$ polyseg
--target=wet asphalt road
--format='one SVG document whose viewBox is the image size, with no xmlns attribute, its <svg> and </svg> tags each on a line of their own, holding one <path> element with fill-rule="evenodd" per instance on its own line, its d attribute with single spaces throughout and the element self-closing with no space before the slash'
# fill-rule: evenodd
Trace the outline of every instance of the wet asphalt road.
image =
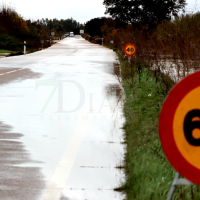
<svg viewBox="0 0 200 200">
<path fill-rule="evenodd" d="M 123 123 L 122 104 L 123 93 L 114 71 L 116 56 L 113 51 L 99 45 L 91 44 L 78 36 L 65 39 L 45 50 L 24 56 L 10 57 L 0 59 L 0 199 L 6 200 L 102 200 L 123 199 L 123 195 L 112 189 L 119 187 L 124 175 L 122 171 L 116 168 L 122 163 L 124 151 L 122 127 Z"/>
</svg>

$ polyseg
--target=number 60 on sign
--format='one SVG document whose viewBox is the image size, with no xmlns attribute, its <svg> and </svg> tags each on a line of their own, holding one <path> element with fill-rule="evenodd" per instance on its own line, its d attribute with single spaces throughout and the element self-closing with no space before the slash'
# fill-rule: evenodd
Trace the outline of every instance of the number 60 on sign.
<svg viewBox="0 0 200 200">
<path fill-rule="evenodd" d="M 190 75 L 185 78 L 175 86 L 169 94 L 165 101 L 160 115 L 159 126 L 159 133 L 163 149 L 168 159 L 174 168 L 183 176 L 194 183 L 200 185 L 200 80 L 200 71 Z"/>
</svg>

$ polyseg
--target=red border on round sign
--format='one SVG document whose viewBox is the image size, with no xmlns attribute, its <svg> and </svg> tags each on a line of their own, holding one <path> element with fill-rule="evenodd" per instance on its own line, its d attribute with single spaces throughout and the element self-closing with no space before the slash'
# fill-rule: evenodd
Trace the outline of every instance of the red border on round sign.
<svg viewBox="0 0 200 200">
<path fill-rule="evenodd" d="M 124 53 L 128 56 L 132 56 L 136 54 L 137 50 L 136 46 L 134 44 L 130 43 L 128 44 L 124 47 Z M 126 47 L 129 46 L 130 45 L 134 46 L 135 50 L 133 53 L 133 54 L 130 55 L 126 53 Z"/>
<path fill-rule="evenodd" d="M 178 172 L 183 176 L 194 183 L 200 185 L 200 170 L 195 167 L 188 162 L 182 155 L 179 151 L 176 145 L 173 134 L 173 121 L 176 110 L 179 104 L 184 97 L 192 90 L 200 86 L 200 71 L 190 75 L 185 78 L 174 87 L 169 94 L 166 99 L 163 105 L 162 110 L 160 114 L 159 121 L 159 134 L 161 142 L 162 147 L 169 161 L 175 169 Z"/>
</svg>

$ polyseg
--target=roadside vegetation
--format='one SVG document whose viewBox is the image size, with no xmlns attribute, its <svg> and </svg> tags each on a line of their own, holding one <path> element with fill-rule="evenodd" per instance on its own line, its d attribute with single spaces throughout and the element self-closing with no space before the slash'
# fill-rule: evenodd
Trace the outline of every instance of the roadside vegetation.
<svg viewBox="0 0 200 200">
<path fill-rule="evenodd" d="M 155 200 L 166 199 L 168 193 L 175 175 L 175 171 L 167 159 L 161 147 L 158 130 L 158 120 L 162 105 L 167 95 L 173 86 L 184 77 L 193 72 L 199 70 L 200 58 L 199 54 L 200 50 L 200 13 L 177 15 L 170 19 L 166 18 L 160 21 L 157 20 L 144 23 L 129 23 L 125 24 L 111 18 L 104 18 L 104 25 L 100 27 L 101 34 L 97 35 L 92 35 L 86 25 L 86 33 L 83 37 L 94 43 L 96 38 L 100 37 L 104 38 L 104 46 L 113 49 L 117 53 L 121 67 L 120 82 L 125 91 L 124 112 L 126 120 L 124 127 L 124 139 L 126 147 L 126 153 L 124 156 L 124 163 L 121 167 L 125 170 L 126 182 L 114 190 L 124 192 L 127 196 L 127 200 Z M 200 199 L 200 186 L 178 186 L 174 195 L 173 200 L 183 200 Z M 137 54 L 128 61 L 128 57 L 124 57 L 123 47 L 129 43 L 134 43 L 137 48 Z"/>
<path fill-rule="evenodd" d="M 133 58 L 130 64 L 124 56 L 124 55 L 121 51 L 117 50 L 118 55 L 121 67 L 121 72 L 122 84 L 125 93 L 124 114 L 126 121 L 123 128 L 124 130 L 124 140 L 126 147 L 126 153 L 124 159 L 124 164 L 121 166 L 125 172 L 126 178 L 126 182 L 120 187 L 114 190 L 125 193 L 128 199 L 133 200 L 138 200 L 142 199 L 147 200 L 155 200 L 166 199 L 175 175 L 175 171 L 168 161 L 161 147 L 158 130 L 158 121 L 159 115 L 162 105 L 167 93 L 175 83 L 170 77 L 156 70 L 151 70 L 147 63 L 137 62 L 137 58 Z M 200 199 L 199 186 L 178 186 L 174 194 L 173 200 L 189 200 L 194 199 L 196 200 Z M 156 77 L 154 73 L 158 73 Z"/>
<path fill-rule="evenodd" d="M 39 19 L 34 21 L 32 20 L 25 20 L 21 15 L 16 12 L 14 8 L 3 3 L 0 6 L 0 49 L 10 50 L 15 52 L 19 51 L 23 51 L 24 41 L 26 41 L 27 47 L 27 52 L 32 52 L 40 50 L 42 47 L 41 40 L 44 40 L 43 47 L 44 48 L 50 47 L 50 39 L 55 39 L 53 38 L 59 39 L 68 32 L 72 31 L 76 34 L 79 33 L 80 29 L 84 29 L 84 25 L 78 22 L 72 18 L 68 19 L 64 19 L 58 20 L 56 18 L 52 19 Z M 51 32 L 55 33 L 54 37 L 51 36 Z"/>
<path fill-rule="evenodd" d="M 126 98 L 124 105 L 124 114 L 127 122 L 124 124 L 125 138 L 125 143 L 127 146 L 127 150 L 125 157 L 124 167 L 126 175 L 126 182 L 116 190 L 125 192 L 127 195 L 127 199 L 134 199 L 155 200 L 166 199 L 168 193 L 174 178 L 175 171 L 169 163 L 162 150 L 159 137 L 158 128 L 158 120 L 160 111 L 163 103 L 168 93 L 175 83 L 192 72 L 199 70 L 199 56 L 200 48 L 199 43 L 200 13 L 192 15 L 184 15 L 171 21 L 164 21 L 158 25 L 155 29 L 149 30 L 144 27 L 137 29 L 130 25 L 127 26 L 126 30 L 117 30 L 113 29 L 111 34 L 107 34 L 105 38 L 105 44 L 117 51 L 121 66 L 121 76 Z M 178 186 L 173 198 L 175 200 L 182 199 L 186 200 L 195 199 L 200 199 L 199 186 Z M 128 61 L 127 57 L 124 58 L 123 48 L 126 43 L 134 43 L 137 47 L 138 51 L 136 56 L 132 57 L 131 64 Z M 114 44 L 109 44 L 111 39 L 115 41 Z"/>
<path fill-rule="evenodd" d="M 0 52 L 1 53 L 11 53 L 13 51 L 5 50 L 1 49 Z"/>
</svg>

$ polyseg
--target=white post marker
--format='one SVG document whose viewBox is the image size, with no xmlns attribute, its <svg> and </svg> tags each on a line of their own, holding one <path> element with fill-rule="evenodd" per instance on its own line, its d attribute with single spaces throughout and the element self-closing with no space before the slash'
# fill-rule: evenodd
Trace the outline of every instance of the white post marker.
<svg viewBox="0 0 200 200">
<path fill-rule="evenodd" d="M 26 41 L 24 41 L 24 56 L 26 53 Z"/>
</svg>

